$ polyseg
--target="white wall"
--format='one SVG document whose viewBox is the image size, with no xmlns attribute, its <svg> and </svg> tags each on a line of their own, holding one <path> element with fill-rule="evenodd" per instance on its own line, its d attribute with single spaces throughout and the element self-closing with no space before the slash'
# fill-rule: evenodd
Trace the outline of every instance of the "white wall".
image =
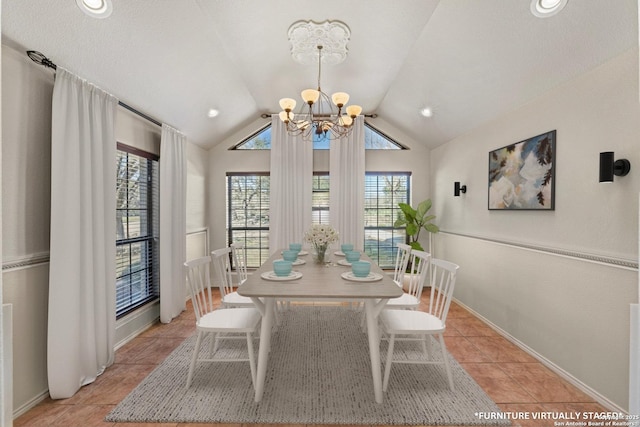
<svg viewBox="0 0 640 427">
<path fill-rule="evenodd" d="M 23 53 L 3 44 L 2 51 L 2 127 L 2 198 L 3 258 L 2 291 L 4 302 L 13 304 L 14 326 L 14 399 L 13 414 L 18 415 L 47 395 L 46 349 L 47 345 L 48 267 L 49 246 L 51 97 L 53 88 L 53 72 L 35 64 Z M 187 230 L 206 228 L 206 194 L 205 187 L 208 162 L 206 151 L 190 143 L 187 147 Z M 121 142 L 159 154 L 160 128 L 119 107 L 116 119 L 116 138 Z M 158 305 L 137 312 L 117 322 L 116 340 L 120 343 L 134 335 L 159 317 Z"/>
<path fill-rule="evenodd" d="M 269 122 L 264 119 L 259 119 L 210 150 L 209 155 L 209 222 L 211 230 L 211 248 L 216 249 L 226 245 L 226 208 L 225 204 L 226 196 L 225 178 L 227 172 L 270 172 L 270 150 L 228 150 Z M 413 201 L 417 202 L 430 197 L 429 151 L 398 130 L 393 128 L 381 118 L 370 121 L 372 125 L 409 148 L 409 150 L 367 150 L 366 155 L 366 170 L 373 172 L 398 171 L 407 171 L 412 172 L 412 189 Z M 329 172 L 329 150 L 314 150 L 314 171 Z"/>
<path fill-rule="evenodd" d="M 640 188 L 640 105 L 638 101 L 638 50 L 634 49 L 484 126 L 433 150 L 431 160 L 433 170 L 434 206 L 443 232 L 436 236 L 435 255 L 462 265 L 454 297 L 539 354 L 548 363 L 570 375 L 606 403 L 622 408 L 628 408 L 629 356 L 629 304 L 638 301 L 638 192 Z M 557 133 L 555 211 L 491 211 L 487 210 L 488 151 L 555 129 Z M 616 158 L 628 158 L 632 166 L 629 176 L 617 177 L 614 184 L 598 184 L 599 155 L 600 151 L 615 151 Z M 460 181 L 468 187 L 467 194 L 453 198 L 453 181 Z"/>
<path fill-rule="evenodd" d="M 53 84 L 52 73 L 36 65 L 23 53 L 3 45 L 2 54 L 2 103 L 5 107 L 2 111 L 2 130 L 3 148 L 2 169 L 3 279 L 3 300 L 13 304 L 14 326 L 14 372 L 13 379 L 14 409 L 40 398 L 47 391 L 46 356 L 46 332 L 48 289 L 49 216 L 50 206 L 50 155 L 51 99 Z"/>
<path fill-rule="evenodd" d="M 7 353 L 12 350 L 12 337 L 9 336 L 8 331 L 11 325 L 10 321 L 7 317 L 12 309 L 10 306 L 5 307 L 2 294 L 3 284 L 2 277 L 0 274 L 0 307 L 3 307 L 0 311 L 0 426 L 4 427 L 12 425 L 11 419 L 12 401 L 13 402 L 11 374 L 7 373 L 12 369 L 12 355 Z M 2 128 L 1 115 L 2 106 L 0 102 L 0 186 L 1 184 L 2 162 L 2 139 L 1 132 Z M 2 215 L 1 211 L 2 201 L 2 195 L 0 191 L 0 242 L 2 242 Z M 0 74 L 1 76 L 2 54 L 2 47 L 0 44 Z M 2 259 L 2 246 L 0 243 L 0 259 Z M 2 93 L 2 87 L 0 83 L 0 100 Z M 1 5 L 0 7 L 0 18 L 1 16 Z"/>
<path fill-rule="evenodd" d="M 187 182 L 186 205 L 187 203 L 186 227 L 187 233 L 202 229 L 207 227 L 207 193 L 206 189 L 208 174 L 208 155 L 207 151 L 193 144 L 188 144 L 187 149 Z"/>
</svg>

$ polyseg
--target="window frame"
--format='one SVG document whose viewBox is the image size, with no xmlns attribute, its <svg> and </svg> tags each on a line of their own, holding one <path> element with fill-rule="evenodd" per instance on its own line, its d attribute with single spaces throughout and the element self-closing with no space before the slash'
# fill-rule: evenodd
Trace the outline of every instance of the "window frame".
<svg viewBox="0 0 640 427">
<path fill-rule="evenodd" d="M 146 250 L 146 267 L 135 272 L 129 271 L 127 275 L 116 276 L 115 290 L 116 296 L 116 304 L 118 303 L 118 292 L 120 288 L 118 281 L 127 276 L 131 279 L 135 273 L 146 270 L 147 282 L 145 286 L 147 293 L 143 298 L 135 299 L 129 297 L 130 303 L 120 308 L 116 305 L 116 319 L 119 319 L 147 304 L 158 301 L 160 296 L 159 255 L 158 223 L 159 207 L 159 177 L 153 172 L 159 170 L 159 156 L 117 141 L 116 150 L 130 155 L 134 155 L 146 160 L 147 175 L 146 190 L 146 209 L 140 209 L 146 211 L 146 235 L 119 239 L 115 235 L 115 243 L 116 255 L 119 247 L 129 246 L 129 255 L 133 245 L 144 243 Z M 116 219 L 118 216 L 117 212 L 121 210 L 130 211 L 128 204 L 126 208 L 119 208 L 116 204 Z M 128 280 L 129 289 L 133 288 L 132 281 Z"/>
<path fill-rule="evenodd" d="M 270 182 L 270 172 L 226 172 L 225 178 L 226 184 L 226 207 L 227 213 L 226 217 L 227 237 L 227 244 L 230 245 L 233 241 L 234 231 L 258 231 L 261 235 L 260 240 L 263 240 L 262 236 L 262 232 L 266 232 L 266 238 L 269 242 L 269 225 L 256 227 L 234 227 L 232 224 L 231 218 L 233 210 L 232 199 L 232 186 L 229 185 L 229 179 L 233 177 L 268 177 Z M 257 248 L 251 247 L 246 244 L 246 237 L 243 242 L 245 245 L 245 251 L 258 250 L 260 262 L 263 262 L 263 258 L 266 260 L 269 255 L 269 247 L 264 248 L 261 246 Z M 260 267 L 251 264 L 249 256 L 247 259 L 247 268 L 255 268 Z M 263 251 L 266 253 L 266 258 L 263 257 Z M 270 194 L 269 196 L 269 203 L 270 201 Z"/>
<path fill-rule="evenodd" d="M 387 226 L 366 226 L 366 219 L 367 206 L 366 199 L 366 183 L 367 177 L 374 176 L 401 176 L 406 177 L 406 200 L 398 201 L 394 204 L 396 205 L 401 202 L 406 203 L 410 203 L 411 197 L 411 181 L 412 171 L 367 171 L 365 174 L 365 205 L 363 214 L 365 215 L 365 224 L 364 228 L 365 238 L 364 245 L 365 249 L 365 253 L 383 269 L 389 269 L 395 267 L 391 259 L 389 264 L 380 263 L 380 249 L 382 246 L 378 242 L 376 254 L 366 249 L 372 245 L 367 245 L 366 235 L 368 230 L 384 231 L 391 232 L 393 237 L 395 231 L 405 230 L 405 226 L 395 227 L 393 225 Z M 391 250 L 393 255 L 389 258 L 394 258 L 397 250 L 397 244 L 392 236 L 391 245 Z M 408 237 L 404 232 L 404 243 L 408 243 Z M 399 207 L 394 207 L 392 210 L 400 211 Z"/>
</svg>

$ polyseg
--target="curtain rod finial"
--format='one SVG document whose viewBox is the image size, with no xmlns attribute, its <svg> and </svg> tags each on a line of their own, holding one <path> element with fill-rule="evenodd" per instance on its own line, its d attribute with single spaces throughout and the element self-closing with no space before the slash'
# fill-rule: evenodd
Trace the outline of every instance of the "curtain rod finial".
<svg viewBox="0 0 640 427">
<path fill-rule="evenodd" d="M 36 63 L 55 70 L 58 67 L 54 63 L 41 53 L 37 51 L 31 50 L 30 50 L 26 52 L 30 59 Z"/>
</svg>

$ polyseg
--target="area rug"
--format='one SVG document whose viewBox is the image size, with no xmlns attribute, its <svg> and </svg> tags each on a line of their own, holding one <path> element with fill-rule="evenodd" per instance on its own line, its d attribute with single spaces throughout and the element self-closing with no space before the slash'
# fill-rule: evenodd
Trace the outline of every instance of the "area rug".
<svg viewBox="0 0 640 427">
<path fill-rule="evenodd" d="M 450 391 L 443 366 L 394 364 L 391 372 L 390 383 L 382 404 L 374 403 L 367 335 L 360 329 L 360 313 L 346 307 L 293 307 L 281 315 L 281 323 L 273 333 L 263 399 L 259 404 L 255 402 L 248 363 L 201 363 L 197 366 L 191 388 L 185 389 L 186 376 L 196 336 L 189 337 L 134 389 L 105 419 L 111 422 L 154 422 L 175 423 L 179 422 L 293 424 L 433 425 L 468 425 L 509 424 L 509 421 L 479 419 L 478 413 L 500 414 L 500 409 L 450 355 L 450 359 L 456 391 Z M 238 340 L 224 342 L 218 352 L 246 352 L 246 341 Z M 398 343 L 406 358 L 421 354 L 421 347 L 415 343 Z M 441 355 L 434 339 L 433 356 Z M 383 340 L 381 347 L 383 362 L 387 346 Z M 208 351 L 208 342 L 204 341 L 203 351 Z"/>
</svg>

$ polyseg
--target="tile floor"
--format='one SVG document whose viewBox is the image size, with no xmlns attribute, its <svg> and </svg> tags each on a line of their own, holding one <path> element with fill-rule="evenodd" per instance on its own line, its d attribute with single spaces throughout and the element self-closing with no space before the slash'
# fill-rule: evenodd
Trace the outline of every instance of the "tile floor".
<svg viewBox="0 0 640 427">
<path fill-rule="evenodd" d="M 511 422 L 513 426 L 530 427 L 556 426 L 554 420 L 532 419 L 535 414 L 553 414 L 573 412 L 608 412 L 605 408 L 555 374 L 490 328 L 459 305 L 452 303 L 449 314 L 445 338 L 448 349 L 461 364 L 503 411 L 513 414 L 521 413 L 530 418 Z M 47 399 L 14 421 L 15 427 L 30 426 L 83 426 L 141 427 L 145 426 L 166 427 L 207 426 L 203 424 L 172 424 L 108 423 L 102 420 L 111 410 L 122 399 L 176 347 L 195 331 L 193 312 L 189 304 L 189 309 L 169 324 L 156 324 L 117 351 L 115 364 L 111 367 L 92 384 L 85 386 L 72 398 L 54 401 Z M 422 304 L 425 308 L 428 303 L 428 296 L 424 295 Z M 222 424 L 211 424 L 220 427 L 227 426 Z"/>
</svg>

